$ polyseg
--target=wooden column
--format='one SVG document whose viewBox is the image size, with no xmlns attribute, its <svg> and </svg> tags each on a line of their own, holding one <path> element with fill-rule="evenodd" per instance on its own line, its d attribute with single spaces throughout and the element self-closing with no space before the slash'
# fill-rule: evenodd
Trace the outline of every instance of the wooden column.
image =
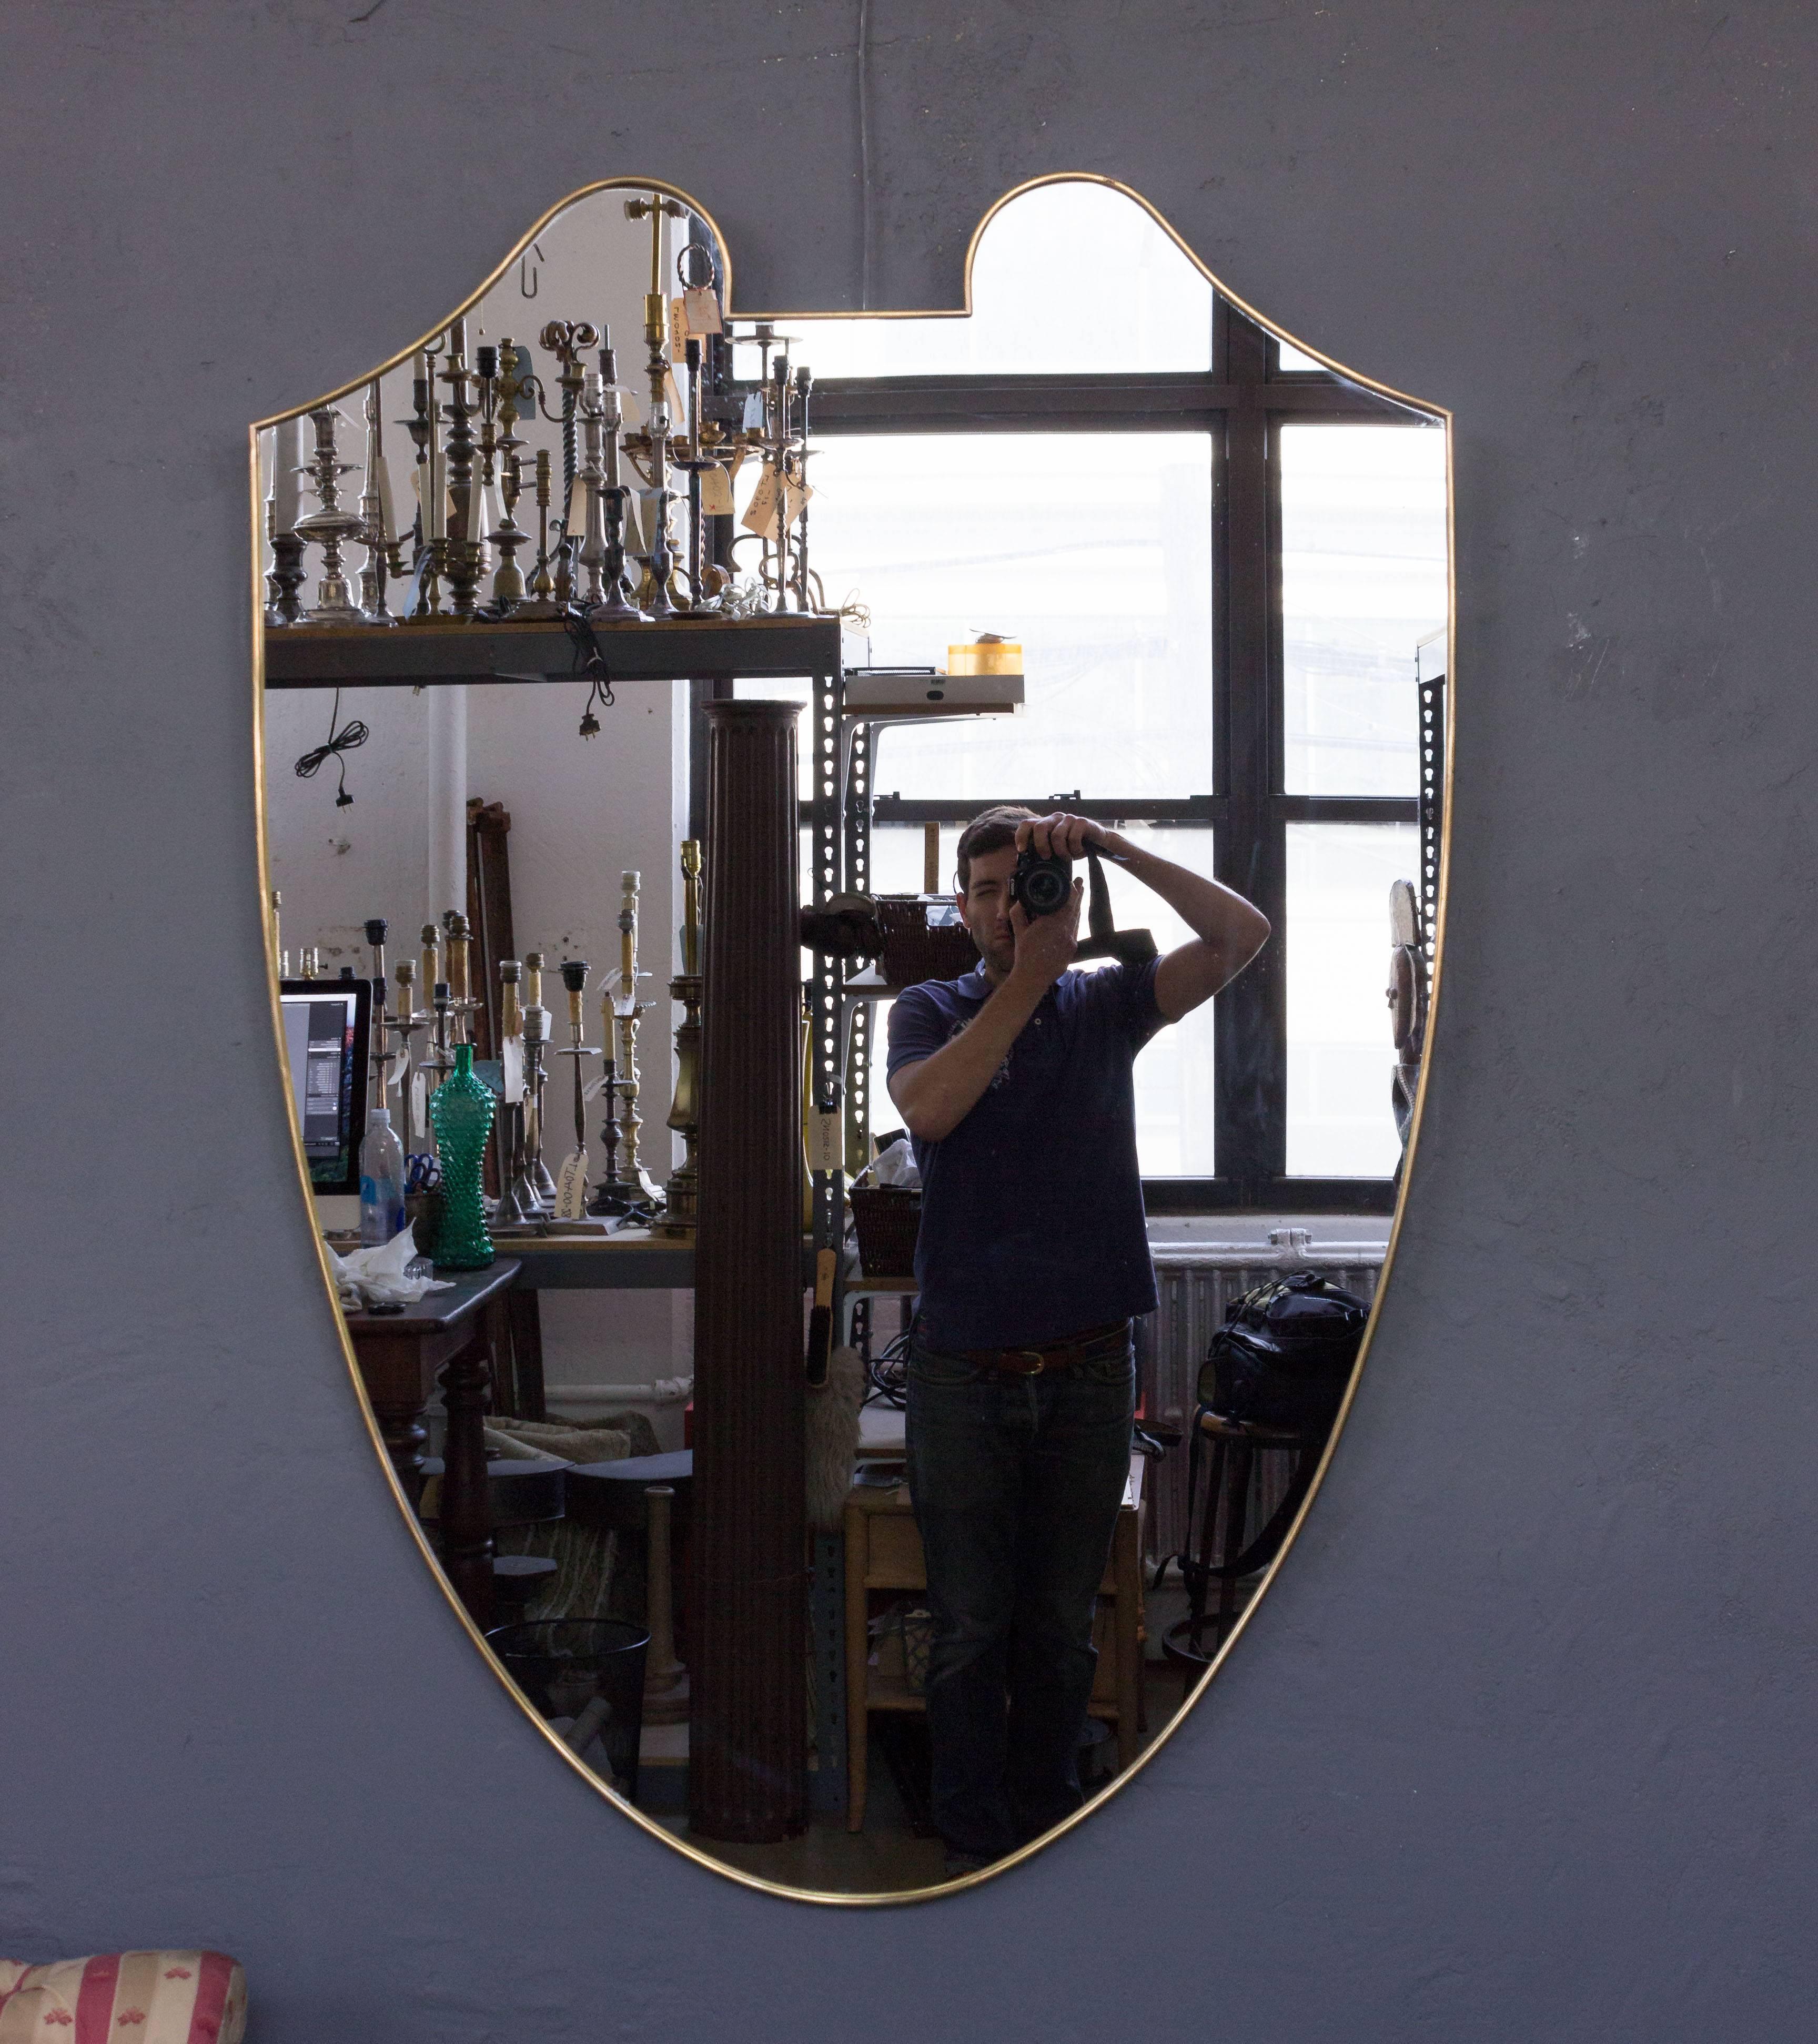
<svg viewBox="0 0 1818 2044">
<path fill-rule="evenodd" d="M 801 1831 L 806 1823 L 806 1606 L 799 1039 L 801 997 L 796 789 L 798 705 L 738 701 L 705 705 L 709 730 L 698 1224 L 695 1263 L 695 1397 L 691 1573 L 690 1823 L 695 1835 L 729 1841 L 772 1842 Z"/>
</svg>

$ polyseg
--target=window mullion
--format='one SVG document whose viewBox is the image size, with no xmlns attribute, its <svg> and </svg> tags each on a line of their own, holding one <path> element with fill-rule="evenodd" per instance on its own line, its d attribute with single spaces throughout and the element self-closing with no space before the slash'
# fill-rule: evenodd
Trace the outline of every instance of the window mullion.
<svg viewBox="0 0 1818 2044">
<path fill-rule="evenodd" d="M 1257 960 L 1217 997 L 1217 1148 L 1218 1174 L 1244 1197 L 1281 1177 L 1286 1159 L 1286 979 L 1283 967 L 1284 834 L 1271 813 L 1275 718 L 1271 713 L 1279 661 L 1270 611 L 1274 582 L 1267 416 L 1259 408 L 1246 407 L 1228 413 L 1215 505 L 1215 555 L 1222 611 L 1217 641 L 1224 660 L 1222 782 L 1228 799 L 1228 821 L 1217 844 L 1218 878 L 1260 908 L 1276 933 Z M 1259 331 L 1233 314 L 1224 330 L 1226 371 L 1232 381 L 1262 384 L 1266 374 L 1266 340 Z"/>
</svg>

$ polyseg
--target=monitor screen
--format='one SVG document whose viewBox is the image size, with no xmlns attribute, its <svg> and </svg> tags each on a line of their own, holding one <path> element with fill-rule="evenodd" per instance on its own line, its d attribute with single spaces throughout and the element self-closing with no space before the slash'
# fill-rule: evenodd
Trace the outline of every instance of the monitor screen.
<svg viewBox="0 0 1818 2044">
<path fill-rule="evenodd" d="M 286 1047 L 294 1103 L 312 1188 L 320 1194 L 358 1194 L 358 1151 L 364 1131 L 371 1003 L 371 984 L 362 980 L 317 981 L 285 980 L 280 987 Z"/>
</svg>

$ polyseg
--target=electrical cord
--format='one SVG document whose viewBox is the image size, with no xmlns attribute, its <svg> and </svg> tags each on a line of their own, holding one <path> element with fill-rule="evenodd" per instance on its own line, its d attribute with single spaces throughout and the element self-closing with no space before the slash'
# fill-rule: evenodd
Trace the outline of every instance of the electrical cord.
<svg viewBox="0 0 1818 2044">
<path fill-rule="evenodd" d="M 295 763 L 294 771 L 298 778 L 312 778 L 328 759 L 335 758 L 339 769 L 340 784 L 335 805 L 337 808 L 352 806 L 354 799 L 345 787 L 345 754 L 364 744 L 370 736 L 368 725 L 358 718 L 351 718 L 344 726 L 340 726 L 339 713 L 340 691 L 337 686 L 331 713 L 329 738 L 326 743 L 302 755 Z"/>
<path fill-rule="evenodd" d="M 616 705 L 609 669 L 584 605 L 576 603 L 562 614 L 564 628 L 575 650 L 572 671 L 577 677 L 585 672 L 592 683 L 587 703 L 578 727 L 578 734 L 586 740 L 597 735 L 601 727 L 594 709 L 596 702 L 607 709 Z"/>
<path fill-rule="evenodd" d="M 900 1410 L 906 1406 L 907 1370 L 911 1331 L 907 1330 L 896 1336 L 867 1364 L 867 1375 L 871 1389 L 865 1403 L 878 1400 Z"/>
</svg>

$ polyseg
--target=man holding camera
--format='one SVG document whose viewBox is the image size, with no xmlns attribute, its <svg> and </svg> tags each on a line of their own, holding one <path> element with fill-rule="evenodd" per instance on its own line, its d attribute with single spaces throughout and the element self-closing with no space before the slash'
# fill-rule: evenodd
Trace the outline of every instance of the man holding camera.
<svg viewBox="0 0 1818 2044">
<path fill-rule="evenodd" d="M 1059 1822 L 1082 1800 L 1076 1761 L 1093 1684 L 1094 1607 L 1128 1477 L 1135 1399 L 1132 1319 L 1156 1305 L 1136 1143 L 1132 1061 L 1156 1031 L 1203 1004 L 1252 959 L 1269 935 L 1266 919 L 1242 897 L 1079 816 L 1000 806 L 975 817 L 958 843 L 959 905 L 980 955 L 979 967 L 955 982 L 928 982 L 898 997 L 890 1019 L 889 1088 L 913 1139 L 924 1192 L 915 1267 L 921 1299 L 908 1370 L 908 1473 L 924 1550 L 934 1630 L 926 1701 L 933 1758 L 933 1812 L 955 1875 L 1000 1858 Z M 1088 846 L 1149 886 L 1195 934 L 1159 960 L 1072 973 L 1083 889 L 1052 866 L 1083 857 Z"/>
</svg>

